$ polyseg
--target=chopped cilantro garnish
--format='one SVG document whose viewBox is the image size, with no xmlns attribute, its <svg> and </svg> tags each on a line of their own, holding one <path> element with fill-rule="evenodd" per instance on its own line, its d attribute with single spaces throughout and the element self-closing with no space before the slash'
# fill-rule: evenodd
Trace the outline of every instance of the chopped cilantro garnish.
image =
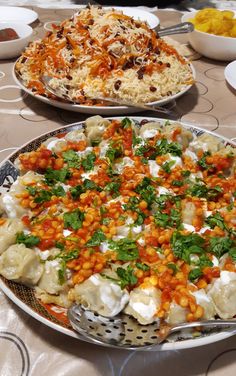
<svg viewBox="0 0 236 376">
<path fill-rule="evenodd" d="M 55 187 L 50 190 L 40 189 L 42 190 L 35 190 L 34 198 L 34 202 L 40 204 L 51 200 L 52 196 L 55 196 L 62 197 L 66 194 L 64 189 L 62 186 L 59 186 Z"/>
<path fill-rule="evenodd" d="M 87 179 L 85 179 L 83 183 L 83 184 L 75 186 L 75 187 L 70 188 L 70 193 L 73 199 L 75 200 L 80 197 L 81 194 L 86 192 L 88 190 L 96 190 L 100 192 L 102 191 L 102 188 L 95 183 L 94 181 Z"/>
<path fill-rule="evenodd" d="M 175 156 L 181 156 L 182 154 L 182 148 L 180 144 L 176 142 L 167 142 L 169 141 L 165 138 L 161 138 L 163 139 L 157 141 L 155 148 L 156 148 L 156 155 L 164 155 L 169 153 Z"/>
<path fill-rule="evenodd" d="M 71 228 L 75 230 L 77 230 L 82 227 L 82 223 L 84 219 L 84 213 L 82 212 L 78 209 L 75 210 L 71 212 L 64 213 L 63 217 L 64 223 L 64 228 Z"/>
<path fill-rule="evenodd" d="M 79 254 L 79 250 L 77 249 L 76 249 L 69 252 L 62 252 L 60 253 L 55 257 L 60 259 L 60 268 L 58 271 L 58 276 L 59 282 L 61 285 L 65 282 L 66 278 L 65 276 L 66 274 L 66 263 L 74 259 L 77 259 Z"/>
<path fill-rule="evenodd" d="M 179 258 L 182 259 L 189 264 L 190 264 L 190 258 L 191 254 L 200 254 L 200 255 L 205 253 L 203 246 L 205 241 L 204 240 L 200 235 L 194 233 L 192 234 L 186 235 L 182 235 L 180 232 L 176 231 L 172 234 L 171 241 L 171 245 L 174 255 Z"/>
<path fill-rule="evenodd" d="M 121 124 L 121 125 L 123 128 L 127 128 L 131 126 L 132 123 L 130 119 L 126 117 L 127 118 L 122 119 Z"/>
<path fill-rule="evenodd" d="M 212 165 L 207 163 L 206 158 L 212 154 L 208 151 L 206 152 L 204 152 L 203 156 L 197 161 L 199 162 L 197 162 L 200 167 L 205 170 L 213 169 L 215 167 Z"/>
<path fill-rule="evenodd" d="M 232 248 L 229 250 L 229 255 L 235 263 L 236 261 L 236 247 Z"/>
<path fill-rule="evenodd" d="M 189 177 L 191 174 L 192 173 L 188 170 L 182 170 L 181 173 L 183 177 Z"/>
<path fill-rule="evenodd" d="M 209 251 L 219 258 L 231 249 L 233 244 L 233 240 L 228 237 L 211 237 L 209 241 Z"/>
<path fill-rule="evenodd" d="M 212 188 L 208 188 L 205 184 L 195 184 L 190 188 L 188 189 L 187 193 L 188 193 L 192 196 L 194 196 L 204 198 L 211 200 L 216 197 L 223 192 L 223 190 L 220 186 L 216 186 Z"/>
<path fill-rule="evenodd" d="M 217 226 L 223 230 L 226 230 L 227 228 L 227 227 L 224 222 L 224 219 L 219 212 L 216 212 L 216 213 L 207 217 L 205 221 L 212 229 L 216 226 Z"/>
<path fill-rule="evenodd" d="M 177 265 L 173 263 L 168 263 L 167 266 L 168 268 L 173 270 L 174 274 L 176 274 L 179 269 Z"/>
<path fill-rule="evenodd" d="M 193 282 L 197 279 L 202 275 L 202 272 L 200 268 L 196 268 L 194 269 L 193 269 L 190 271 L 188 275 L 188 279 L 192 282 Z"/>
<path fill-rule="evenodd" d="M 89 179 L 85 179 L 83 183 L 84 192 L 86 192 L 86 190 L 96 190 L 100 192 L 102 191 L 102 188 L 99 186 L 93 181 Z"/>
<path fill-rule="evenodd" d="M 121 148 L 117 148 L 109 147 L 106 153 L 106 157 L 109 159 L 110 163 L 113 163 L 115 159 L 121 157 L 122 155 L 122 150 Z"/>
<path fill-rule="evenodd" d="M 44 189 L 37 192 L 37 196 L 35 197 L 34 202 L 40 204 L 38 203 L 43 203 L 51 200 L 52 193 L 50 192 L 52 191 L 44 190 Z"/>
<path fill-rule="evenodd" d="M 61 250 L 64 250 L 65 247 L 64 244 L 63 244 L 59 242 L 55 242 L 55 247 Z"/>
<path fill-rule="evenodd" d="M 70 168 L 75 168 L 79 169 L 81 165 L 81 159 L 77 153 L 73 150 L 68 150 L 64 152 L 63 151 L 62 156 L 64 160 Z"/>
<path fill-rule="evenodd" d="M 111 249 L 117 252 L 117 260 L 124 261 L 129 261 L 136 260 L 139 256 L 138 248 L 137 247 L 135 241 L 125 238 L 117 241 L 112 241 L 114 240 L 109 241 L 109 245 Z"/>
<path fill-rule="evenodd" d="M 184 182 L 180 180 L 173 180 L 171 184 L 174 186 L 179 187 L 183 186 Z"/>
<path fill-rule="evenodd" d="M 169 173 L 167 174 L 171 173 L 171 167 L 175 165 L 175 161 L 171 160 L 173 161 L 168 161 L 163 164 L 162 164 L 161 168 L 167 173 Z"/>
<path fill-rule="evenodd" d="M 118 267 L 116 271 L 117 275 L 119 278 L 119 284 L 121 288 L 122 289 L 123 289 L 127 286 L 131 286 L 135 285 L 138 281 L 137 277 L 134 275 L 134 271 L 130 265 L 126 268 L 128 269 L 121 268 L 123 267 Z"/>
<path fill-rule="evenodd" d="M 137 262 L 136 264 L 135 264 L 137 268 L 143 271 L 148 271 L 150 269 L 149 265 L 148 265 L 144 263 Z"/>
<path fill-rule="evenodd" d="M 131 196 L 128 203 L 123 205 L 124 210 L 131 210 L 137 213 L 138 215 L 138 216 L 135 222 L 136 225 L 140 225 L 143 224 L 144 220 L 146 217 L 145 213 L 140 209 L 138 205 L 140 201 L 140 200 L 138 197 L 134 196 L 132 198 Z"/>
<path fill-rule="evenodd" d="M 85 171 L 89 171 L 93 169 L 94 167 L 94 163 L 96 159 L 96 156 L 94 152 L 90 152 L 92 153 L 89 153 L 84 159 L 83 158 L 81 163 Z"/>
<path fill-rule="evenodd" d="M 16 239 L 16 243 L 23 244 L 27 247 L 32 247 L 38 245 L 40 241 L 40 238 L 37 236 L 31 235 L 27 235 L 23 233 L 25 232 L 21 232 L 17 234 Z"/>
<path fill-rule="evenodd" d="M 69 252 L 66 252 L 64 251 L 60 253 L 55 257 L 58 258 L 59 258 L 66 262 L 70 261 L 74 259 L 78 258 L 79 254 L 80 253 L 78 249 L 75 249 Z"/>
<path fill-rule="evenodd" d="M 169 227 L 170 228 L 176 226 L 177 228 L 180 226 L 181 220 L 181 215 L 179 211 L 175 209 L 172 208 L 170 212 L 170 214 L 168 214 L 160 212 L 156 212 L 154 215 L 154 221 L 157 226 L 165 228 Z"/>
<path fill-rule="evenodd" d="M 63 187 L 61 186 L 56 186 L 58 187 L 54 187 L 51 191 L 52 195 L 54 195 L 58 197 L 64 197 L 66 193 Z"/>
<path fill-rule="evenodd" d="M 77 186 L 70 188 L 69 191 L 73 199 L 75 200 L 80 197 L 80 195 L 84 192 L 83 187 L 82 185 L 77 185 Z"/>
<path fill-rule="evenodd" d="M 70 171 L 66 168 L 63 168 L 59 170 L 54 170 L 50 168 L 48 168 L 45 173 L 45 180 L 48 185 L 52 185 L 59 181 L 60 182 L 64 183 L 67 179 L 69 179 L 71 175 Z"/>
<path fill-rule="evenodd" d="M 36 192 L 37 192 L 37 188 L 36 187 L 28 186 L 27 185 L 26 189 L 29 193 L 31 196 L 35 196 Z"/>
<path fill-rule="evenodd" d="M 135 146 L 141 143 L 142 139 L 141 138 L 136 136 L 135 132 L 133 130 L 132 137 L 132 146 Z"/>
<path fill-rule="evenodd" d="M 120 192 L 119 191 L 121 185 L 121 181 L 118 179 L 116 180 L 111 182 L 106 185 L 104 189 L 112 194 L 114 197 L 119 196 Z"/>
<path fill-rule="evenodd" d="M 86 246 L 91 247 L 95 246 L 99 246 L 101 243 L 102 242 L 106 240 L 106 236 L 105 235 L 101 229 L 98 229 L 98 230 L 94 232 L 92 236 L 86 244 Z"/>
<path fill-rule="evenodd" d="M 111 219 L 106 217 L 107 218 L 102 218 L 101 220 L 101 224 L 106 225 L 108 225 L 110 223 Z"/>
<path fill-rule="evenodd" d="M 135 189 L 136 194 L 137 193 L 140 194 L 142 199 L 147 202 L 148 206 L 149 209 L 154 202 L 155 202 L 156 196 L 155 188 L 151 185 L 151 179 L 146 177 L 145 177 L 140 184 L 139 183 Z"/>
</svg>

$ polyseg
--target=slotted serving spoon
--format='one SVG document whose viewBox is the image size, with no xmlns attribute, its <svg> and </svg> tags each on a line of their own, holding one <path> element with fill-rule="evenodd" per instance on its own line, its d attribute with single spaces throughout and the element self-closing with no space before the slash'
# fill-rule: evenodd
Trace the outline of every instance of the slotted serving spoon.
<svg viewBox="0 0 236 376">
<path fill-rule="evenodd" d="M 236 320 L 209 320 L 194 322 L 183 323 L 173 326 L 167 325 L 167 324 L 159 326 L 157 322 L 147 325 L 141 325 L 132 317 L 122 313 L 112 318 L 107 318 L 89 310 L 85 310 L 81 305 L 74 305 L 68 309 L 68 317 L 73 328 L 76 331 L 86 340 L 92 343 L 105 346 L 116 347 L 132 350 L 135 349 L 143 349 L 152 347 L 162 343 L 172 334 L 182 330 L 200 327 L 203 328 L 212 327 L 235 327 L 236 332 Z"/>
<path fill-rule="evenodd" d="M 99 96 L 94 97 L 89 99 L 100 100 L 107 102 L 107 104 L 110 104 L 126 106 L 132 107 L 145 110 L 153 111 L 165 114 L 166 115 L 171 115 L 172 111 L 168 109 L 162 107 L 151 105 L 146 105 L 142 103 L 136 103 L 131 101 L 125 100 L 118 98 L 105 97 Z M 69 103 L 76 104 L 80 104 L 82 103 L 76 101 L 69 98 L 69 96 L 63 93 L 59 90 L 56 90 L 51 87 L 49 83 L 52 78 L 53 77 L 45 76 L 45 75 L 40 78 L 42 82 L 47 90 L 49 92 L 58 98 Z"/>
</svg>

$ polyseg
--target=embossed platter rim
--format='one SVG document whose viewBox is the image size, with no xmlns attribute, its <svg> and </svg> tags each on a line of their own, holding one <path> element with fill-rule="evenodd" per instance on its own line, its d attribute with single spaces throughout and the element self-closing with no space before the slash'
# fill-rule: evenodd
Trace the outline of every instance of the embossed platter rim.
<svg viewBox="0 0 236 376">
<path fill-rule="evenodd" d="M 82 337 L 71 329 L 68 324 L 64 323 L 49 313 L 41 303 L 34 296 L 33 290 L 11 281 L 7 281 L 2 277 L 0 277 L 0 287 L 7 296 L 18 306 L 31 316 L 40 322 L 57 331 L 75 338 L 88 342 L 91 341 L 85 337 Z M 84 122 L 82 121 L 64 126 L 43 134 L 26 143 L 16 151 L 12 153 L 0 163 L 0 185 L 2 185 L 7 176 L 11 176 L 11 180 L 15 181 L 17 174 L 17 169 L 12 165 L 20 153 L 33 150 L 39 146 L 44 141 L 50 137 L 69 131 L 83 127 Z M 205 345 L 221 340 L 225 339 L 236 333 L 236 331 L 229 328 L 222 332 L 212 333 L 193 339 L 178 340 L 175 342 L 169 342 L 159 346 L 152 347 L 150 351 L 171 350 L 177 350 Z M 226 145 L 228 144 L 236 148 L 236 143 L 218 134 L 183 122 L 179 122 L 183 126 L 198 136 L 204 133 L 210 134 L 220 139 Z M 164 125 L 167 119 L 141 116 L 143 117 L 130 116 L 132 120 L 139 122 L 144 119 L 150 121 L 158 121 Z M 123 115 L 118 117 L 110 117 L 107 119 L 122 119 Z M 167 120 L 172 124 L 179 121 Z M 118 348 L 117 346 L 107 345 L 103 345 L 105 346 Z M 18 295 L 13 291 L 18 289 Z M 21 296 L 23 291 L 23 297 Z"/>
</svg>

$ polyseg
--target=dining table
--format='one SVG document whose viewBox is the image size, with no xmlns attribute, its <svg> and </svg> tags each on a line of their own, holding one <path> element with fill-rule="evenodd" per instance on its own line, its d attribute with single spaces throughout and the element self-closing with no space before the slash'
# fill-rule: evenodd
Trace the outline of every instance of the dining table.
<svg viewBox="0 0 236 376">
<path fill-rule="evenodd" d="M 54 330 L 35 319 L 16 305 L 0 290 L 0 376 L 76 376 L 80 375 L 89 376 L 140 376 L 146 374 L 150 376 L 232 376 L 236 375 L 236 335 L 232 335 L 226 339 L 202 346 L 183 349 L 176 349 L 165 351 L 161 349 L 144 351 L 138 350 L 128 350 L 105 347 L 87 343 Z M 194 125 L 213 132 L 232 140 L 236 141 L 236 91 L 225 81 L 224 72 L 227 62 L 214 61 L 206 58 L 195 52 L 188 44 L 186 35 L 177 35 L 167 39 L 192 62 L 196 72 L 195 84 L 183 95 L 165 107 L 171 111 L 167 118 Z M 82 121 L 91 115 L 77 112 L 72 112 L 54 107 L 42 102 L 21 90 L 13 78 L 13 67 L 16 59 L 0 60 L 0 161 L 2 161 L 20 146 L 42 134 L 68 124 Z M 41 38 L 50 27 L 52 23 L 58 22 L 72 15 L 76 10 L 76 6 L 68 8 L 45 8 L 33 6 L 26 6 L 38 12 L 38 20 L 33 23 L 33 39 Z M 154 12 L 159 18 L 163 28 L 180 22 L 182 12 L 175 9 L 155 9 Z M 144 111 L 137 115 L 144 117 L 150 116 L 164 118 L 163 114 L 150 111 Z"/>
</svg>

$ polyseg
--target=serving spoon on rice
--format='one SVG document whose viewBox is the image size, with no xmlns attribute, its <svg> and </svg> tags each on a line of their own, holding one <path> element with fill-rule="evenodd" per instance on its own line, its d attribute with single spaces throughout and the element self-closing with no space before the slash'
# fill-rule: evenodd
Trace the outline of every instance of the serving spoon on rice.
<svg viewBox="0 0 236 376">
<path fill-rule="evenodd" d="M 145 349 L 162 344 L 170 335 L 182 331 L 186 329 L 199 328 L 201 329 L 206 328 L 233 327 L 236 332 L 236 319 L 222 320 L 208 320 L 192 322 L 187 322 L 174 325 L 163 324 L 159 325 L 157 321 L 148 325 L 141 325 L 131 316 L 121 313 L 113 318 L 105 317 L 89 310 L 85 310 L 81 305 L 72 305 L 68 311 L 68 317 L 73 328 L 80 336 L 80 338 L 92 343 L 112 347 L 117 347 L 130 350 L 139 349 Z M 199 331 L 194 333 L 199 335 Z"/>
<path fill-rule="evenodd" d="M 103 101 L 109 105 L 109 104 L 133 107 L 138 109 L 142 109 L 146 111 L 153 111 L 165 114 L 166 115 L 171 115 L 172 111 L 168 109 L 158 106 L 145 104 L 122 99 L 118 98 L 108 97 L 98 95 L 98 96 L 88 99 Z M 66 94 L 61 92 L 60 90 L 54 89 L 50 86 L 50 80 L 53 78 L 45 75 L 40 77 L 41 82 L 43 83 L 46 90 L 55 96 L 55 97 L 72 104 L 77 104 L 81 105 L 80 101 L 73 100 Z"/>
</svg>

